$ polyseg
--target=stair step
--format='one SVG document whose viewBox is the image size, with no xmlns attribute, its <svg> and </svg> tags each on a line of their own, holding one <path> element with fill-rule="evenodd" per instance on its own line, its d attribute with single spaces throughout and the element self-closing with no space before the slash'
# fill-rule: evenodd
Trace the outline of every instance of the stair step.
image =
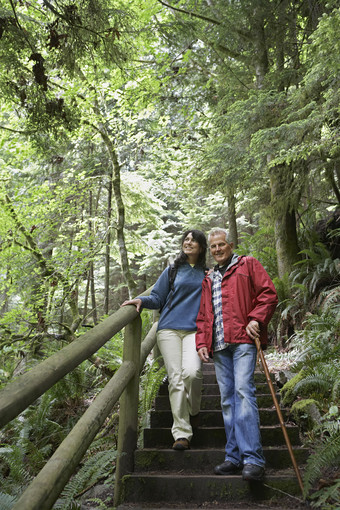
<svg viewBox="0 0 340 510">
<path fill-rule="evenodd" d="M 204 383 L 211 384 L 217 384 L 216 376 L 214 366 L 213 364 L 205 365 L 204 363 L 203 368 L 203 375 Z M 255 380 L 256 384 L 260 383 L 268 385 L 265 374 L 262 372 L 255 372 Z M 275 387 L 275 378 L 274 374 L 270 374 L 270 377 Z M 209 369 L 204 368 L 208 365 Z"/>
<path fill-rule="evenodd" d="M 181 471 L 213 474 L 213 468 L 224 461 L 224 449 L 192 449 L 179 452 L 172 449 L 164 449 L 160 451 L 155 449 L 144 449 L 135 452 L 135 470 L 139 472 L 152 471 Z M 283 469 L 292 467 L 292 462 L 288 450 L 284 447 L 272 446 L 274 447 L 264 447 L 264 452 L 267 468 Z M 309 453 L 308 449 L 303 447 L 295 446 L 293 449 L 295 459 L 298 465 L 305 463 Z"/>
<path fill-rule="evenodd" d="M 199 428 L 196 431 L 191 443 L 192 447 L 207 448 L 224 448 L 226 439 L 225 436 L 225 431 L 223 427 L 208 427 L 203 429 Z M 144 439 L 144 448 L 168 448 L 173 442 L 172 434 L 169 428 L 145 428 L 143 437 Z M 262 446 L 282 445 L 286 443 L 280 426 L 261 426 Z M 298 427 L 291 425 L 286 425 L 286 429 L 290 440 L 293 445 L 299 444 L 299 432 Z"/>
<path fill-rule="evenodd" d="M 200 412 L 200 427 L 223 427 L 223 418 L 221 410 L 204 410 Z M 171 427 L 173 422 L 172 414 L 170 410 L 154 410 L 150 412 L 150 424 L 151 428 L 156 427 Z M 260 408 L 259 411 L 261 425 L 274 425 L 280 423 L 277 414 L 276 409 Z M 282 414 L 285 421 L 288 417 L 288 410 L 282 410 Z"/>
<path fill-rule="evenodd" d="M 221 409 L 220 398 L 220 394 L 214 395 L 202 395 L 201 406 L 201 410 L 214 409 L 212 410 Z M 260 408 L 271 408 L 273 405 L 273 400 L 271 394 L 257 394 L 257 403 Z M 155 410 L 163 410 L 170 409 L 169 395 L 158 395 L 155 400 Z M 280 396 L 277 393 L 277 399 L 279 400 Z"/>
<path fill-rule="evenodd" d="M 244 482 L 241 475 L 228 476 L 205 475 L 193 474 L 189 475 L 157 473 L 151 474 L 133 474 L 125 476 L 123 482 L 124 498 L 125 502 L 164 502 L 168 503 L 177 502 L 185 503 L 211 501 L 255 501 L 279 498 L 283 495 L 281 491 L 290 494 L 300 494 L 300 489 L 295 474 L 291 470 L 273 473 L 267 472 L 263 483 L 253 482 Z"/>
<path fill-rule="evenodd" d="M 205 381 L 206 377 L 204 377 L 204 383 L 202 389 L 202 395 L 218 395 L 220 394 L 219 389 L 219 387 L 217 383 L 208 383 Z M 270 393 L 270 391 L 267 383 L 261 382 L 257 383 L 256 382 L 257 393 L 264 394 Z M 158 395 L 167 395 L 168 393 L 168 385 L 167 383 L 163 383 L 159 388 Z"/>
</svg>

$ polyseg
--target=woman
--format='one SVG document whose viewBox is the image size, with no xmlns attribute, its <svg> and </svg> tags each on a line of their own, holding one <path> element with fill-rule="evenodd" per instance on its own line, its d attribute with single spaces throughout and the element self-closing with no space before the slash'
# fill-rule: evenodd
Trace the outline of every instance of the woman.
<svg viewBox="0 0 340 510">
<path fill-rule="evenodd" d="M 174 439 L 173 450 L 184 450 L 190 448 L 190 442 L 193 435 L 192 427 L 197 425 L 201 399 L 202 377 L 202 366 L 196 350 L 195 340 L 196 326 L 196 319 L 199 309 L 202 283 L 205 273 L 207 243 L 204 233 L 198 230 L 188 230 L 183 235 L 181 241 L 181 251 L 174 263 L 174 271 L 170 266 L 165 269 L 155 284 L 150 296 L 140 297 L 124 302 L 122 306 L 133 304 L 139 313 L 142 307 L 150 309 L 160 309 L 160 314 L 157 332 L 157 342 L 164 361 L 168 376 L 169 386 L 169 395 L 173 419 L 172 434 Z"/>
</svg>

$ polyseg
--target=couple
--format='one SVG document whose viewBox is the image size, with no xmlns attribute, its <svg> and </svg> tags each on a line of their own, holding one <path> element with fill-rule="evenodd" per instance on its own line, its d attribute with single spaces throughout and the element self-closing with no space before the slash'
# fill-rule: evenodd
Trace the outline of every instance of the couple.
<svg viewBox="0 0 340 510">
<path fill-rule="evenodd" d="M 163 357 L 169 380 L 169 395 L 173 419 L 172 434 L 174 438 L 173 450 L 185 450 L 189 448 L 194 428 L 198 426 L 202 383 L 202 362 L 207 362 L 213 357 L 221 398 L 221 404 L 226 435 L 225 461 L 214 469 L 215 473 L 221 475 L 235 474 L 242 471 L 243 480 L 259 480 L 263 478 L 265 461 L 261 443 L 259 417 L 255 394 L 254 374 L 257 352 L 254 340 L 259 335 L 262 346 L 267 344 L 267 325 L 277 305 L 277 295 L 273 284 L 262 265 L 252 257 L 235 255 L 226 229 L 212 229 L 208 237 L 210 251 L 217 264 L 212 271 L 207 271 L 205 265 L 207 245 L 205 235 L 200 230 L 189 230 L 182 235 L 181 250 L 173 265 L 163 271 L 149 296 L 126 301 L 122 305 L 134 304 L 139 312 L 142 307 L 161 310 L 157 334 L 158 346 Z"/>
</svg>

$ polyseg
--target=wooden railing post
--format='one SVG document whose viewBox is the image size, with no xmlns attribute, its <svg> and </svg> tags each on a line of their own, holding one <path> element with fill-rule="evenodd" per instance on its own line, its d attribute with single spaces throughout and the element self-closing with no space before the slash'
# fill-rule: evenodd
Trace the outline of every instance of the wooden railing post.
<svg viewBox="0 0 340 510">
<path fill-rule="evenodd" d="M 164 362 L 159 349 L 157 342 L 155 342 L 155 344 L 153 348 L 153 357 L 158 360 L 159 367 L 163 367 L 164 366 Z M 158 321 L 160 316 L 160 314 L 159 310 L 154 310 L 153 313 L 153 319 L 155 325 Z"/>
<path fill-rule="evenodd" d="M 123 476 L 133 471 L 134 465 L 134 452 L 137 446 L 138 407 L 139 397 L 139 372 L 140 360 L 141 338 L 141 319 L 139 315 L 133 322 L 127 325 L 125 329 L 124 344 L 123 361 L 132 361 L 136 368 L 134 377 L 131 379 L 121 397 L 120 401 L 117 460 L 115 478 L 115 492 L 114 496 L 115 506 L 119 505 L 121 498 L 121 481 Z"/>
</svg>

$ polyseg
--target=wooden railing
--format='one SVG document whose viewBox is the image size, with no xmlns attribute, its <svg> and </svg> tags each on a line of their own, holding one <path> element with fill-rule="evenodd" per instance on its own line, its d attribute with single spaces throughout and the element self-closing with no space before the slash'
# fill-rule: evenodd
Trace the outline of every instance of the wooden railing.
<svg viewBox="0 0 340 510">
<path fill-rule="evenodd" d="M 57 499 L 117 401 L 121 396 L 119 418 L 118 447 L 115 480 L 115 506 L 120 502 L 122 477 L 133 470 L 133 454 L 137 444 L 137 432 L 139 389 L 139 375 L 147 357 L 155 345 L 157 322 L 153 326 L 141 344 L 141 319 L 134 306 L 127 306 L 120 309 L 95 327 L 56 353 L 13 381 L 0 392 L 0 426 L 7 424 L 63 377 L 92 355 L 125 326 L 123 361 L 121 366 L 77 423 L 36 477 L 14 505 L 12 510 L 50 510 Z M 150 293 L 150 289 L 143 294 Z"/>
</svg>

